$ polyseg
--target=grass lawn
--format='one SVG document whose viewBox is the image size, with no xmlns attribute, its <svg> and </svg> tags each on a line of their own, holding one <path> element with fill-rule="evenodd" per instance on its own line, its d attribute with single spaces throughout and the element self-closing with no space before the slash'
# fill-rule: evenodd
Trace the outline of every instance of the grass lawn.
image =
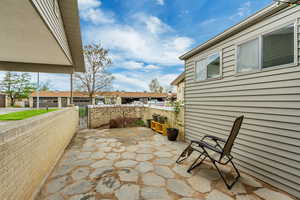
<svg viewBox="0 0 300 200">
<path fill-rule="evenodd" d="M 30 110 L 15 112 L 0 115 L 0 119 L 1 121 L 14 120 L 21 120 L 35 116 L 43 114 L 54 111 L 59 110 L 57 109 L 47 109 L 49 110 L 43 109 L 38 109 L 33 110 Z"/>
</svg>

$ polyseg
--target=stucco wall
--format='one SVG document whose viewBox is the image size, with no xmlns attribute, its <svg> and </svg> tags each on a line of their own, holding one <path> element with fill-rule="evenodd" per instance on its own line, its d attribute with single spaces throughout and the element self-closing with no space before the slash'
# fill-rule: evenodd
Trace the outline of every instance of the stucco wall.
<svg viewBox="0 0 300 200">
<path fill-rule="evenodd" d="M 73 107 L 26 119 L 16 122 L 0 123 L 0 194 L 1 200 L 23 200 L 32 199 L 32 198 L 54 166 L 75 133 L 78 123 L 78 111 Z"/>
</svg>

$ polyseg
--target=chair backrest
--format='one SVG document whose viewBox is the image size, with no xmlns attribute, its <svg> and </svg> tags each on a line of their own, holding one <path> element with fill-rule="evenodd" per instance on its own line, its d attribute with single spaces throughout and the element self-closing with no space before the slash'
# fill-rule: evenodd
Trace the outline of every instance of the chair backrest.
<svg viewBox="0 0 300 200">
<path fill-rule="evenodd" d="M 229 136 L 223 148 L 223 153 L 222 151 L 221 160 L 225 155 L 229 155 L 230 153 L 235 140 L 238 134 L 244 118 L 243 114 L 242 116 L 241 116 L 237 118 L 236 119 L 233 125 Z"/>
</svg>

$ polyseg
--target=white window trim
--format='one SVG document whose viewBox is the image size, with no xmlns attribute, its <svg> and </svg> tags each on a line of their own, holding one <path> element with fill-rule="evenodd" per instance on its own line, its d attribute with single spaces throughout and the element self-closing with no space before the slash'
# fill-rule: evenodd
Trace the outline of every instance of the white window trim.
<svg viewBox="0 0 300 200">
<path fill-rule="evenodd" d="M 236 43 L 235 48 L 235 75 L 251 74 L 259 72 L 270 71 L 283 68 L 298 66 L 298 20 L 296 19 L 289 22 L 280 25 L 275 28 L 263 32 L 258 35 L 252 37 L 242 41 L 238 43 Z M 263 54 L 262 49 L 263 51 L 263 45 L 262 40 L 263 36 L 267 34 L 282 28 L 287 27 L 285 26 L 290 25 L 293 24 L 294 28 L 294 62 L 292 63 L 285 64 L 281 65 L 277 65 L 266 68 L 262 68 L 262 58 Z M 259 65 L 257 70 L 255 70 L 244 72 L 238 72 L 238 46 L 245 43 L 258 38 L 259 40 Z"/>
<path fill-rule="evenodd" d="M 220 51 L 213 51 L 200 58 L 199 57 L 196 61 L 195 59 L 194 66 L 194 82 L 203 82 L 207 81 L 218 80 L 222 78 L 223 76 L 223 55 L 222 50 L 218 50 Z M 211 78 L 207 78 L 207 61 L 208 57 L 212 56 L 212 55 L 216 54 L 219 53 L 220 65 L 219 76 L 217 77 Z M 197 76 L 196 72 L 197 62 L 198 62 L 205 60 L 206 62 L 206 79 L 202 80 L 197 80 L 197 79 L 196 75 Z"/>
</svg>

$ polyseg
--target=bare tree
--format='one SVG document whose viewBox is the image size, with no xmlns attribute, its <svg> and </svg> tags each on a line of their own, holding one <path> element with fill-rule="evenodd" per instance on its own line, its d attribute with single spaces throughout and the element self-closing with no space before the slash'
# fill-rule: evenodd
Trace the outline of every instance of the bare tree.
<svg viewBox="0 0 300 200">
<path fill-rule="evenodd" d="M 112 63 L 111 59 L 108 56 L 108 50 L 104 49 L 100 44 L 93 44 L 89 45 L 85 45 L 83 50 L 85 59 L 86 67 L 86 73 L 75 73 L 75 78 L 77 90 L 82 91 L 86 91 L 90 97 L 91 101 L 96 92 L 99 92 L 112 87 L 112 82 L 114 78 L 108 70 Z"/>
<path fill-rule="evenodd" d="M 152 80 L 151 81 L 149 85 L 149 88 L 151 92 L 161 93 L 163 92 L 163 88 L 162 85 L 161 87 L 157 78 L 156 78 Z"/>
</svg>

